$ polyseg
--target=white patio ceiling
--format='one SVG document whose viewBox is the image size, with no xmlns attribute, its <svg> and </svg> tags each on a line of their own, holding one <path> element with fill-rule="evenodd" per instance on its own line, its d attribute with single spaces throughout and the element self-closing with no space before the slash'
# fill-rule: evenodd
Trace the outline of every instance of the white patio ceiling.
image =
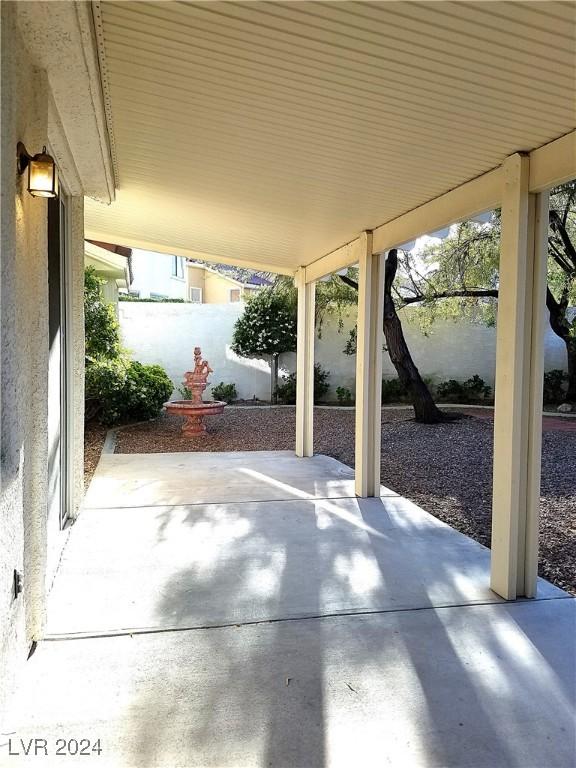
<svg viewBox="0 0 576 768">
<path fill-rule="evenodd" d="M 106 2 L 94 4 L 104 83 L 110 100 L 117 187 L 117 199 L 111 206 L 86 201 L 87 237 L 175 253 L 205 252 L 219 258 L 271 265 L 286 271 L 307 264 L 356 237 L 364 229 L 376 227 L 497 166 L 511 153 L 537 148 L 575 129 L 575 5 L 561 2 L 201 2 Z"/>
</svg>

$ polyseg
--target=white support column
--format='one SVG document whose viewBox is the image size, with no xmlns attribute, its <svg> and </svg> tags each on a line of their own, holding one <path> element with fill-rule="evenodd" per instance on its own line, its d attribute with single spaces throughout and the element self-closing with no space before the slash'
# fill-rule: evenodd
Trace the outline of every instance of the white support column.
<svg viewBox="0 0 576 768">
<path fill-rule="evenodd" d="M 301 457 L 309 457 L 313 455 L 313 416 L 314 394 L 314 351 L 315 329 L 315 282 L 306 283 L 305 268 L 300 268 L 295 275 L 295 281 L 298 292 L 297 332 L 296 406 L 296 456 Z"/>
<path fill-rule="evenodd" d="M 385 256 L 372 254 L 372 232 L 364 232 L 360 238 L 361 248 L 359 263 L 356 378 L 355 486 L 356 496 L 371 497 L 380 495 L 381 410 L 381 395 L 383 328 L 384 274 Z"/>
<path fill-rule="evenodd" d="M 505 599 L 514 599 L 518 596 L 534 596 L 536 591 L 541 448 L 542 393 L 548 218 L 548 194 L 529 195 L 529 157 L 516 154 L 506 160 L 503 166 L 504 178 L 497 334 L 497 352 L 495 393 L 491 581 L 491 588 Z"/>
</svg>

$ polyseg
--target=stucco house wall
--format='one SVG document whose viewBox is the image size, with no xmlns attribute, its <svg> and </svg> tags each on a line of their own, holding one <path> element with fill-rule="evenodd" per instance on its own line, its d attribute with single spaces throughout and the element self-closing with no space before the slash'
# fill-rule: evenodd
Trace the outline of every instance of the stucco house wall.
<svg viewBox="0 0 576 768">
<path fill-rule="evenodd" d="M 16 174 L 16 143 L 22 140 L 33 153 L 46 145 L 53 151 L 61 136 L 47 72 L 36 66 L 17 24 L 18 3 L 1 3 L 1 174 L 0 306 L 1 320 L 0 353 L 1 400 L 0 407 L 0 666 L 0 716 L 19 670 L 26 658 L 33 640 L 42 635 L 47 594 L 66 532 L 51 535 L 47 528 L 48 411 L 50 406 L 48 391 L 48 301 L 47 200 L 29 196 L 25 178 Z M 68 299 L 71 340 L 70 363 L 72 385 L 70 395 L 73 515 L 77 512 L 83 491 L 83 196 L 69 197 L 68 212 L 70 239 Z M 22 592 L 16 598 L 13 587 L 14 571 L 22 573 Z"/>
</svg>

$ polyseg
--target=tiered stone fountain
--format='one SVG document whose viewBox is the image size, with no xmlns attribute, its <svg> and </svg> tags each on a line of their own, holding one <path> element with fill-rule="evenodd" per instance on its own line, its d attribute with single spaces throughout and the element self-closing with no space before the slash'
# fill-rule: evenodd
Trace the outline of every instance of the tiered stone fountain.
<svg viewBox="0 0 576 768">
<path fill-rule="evenodd" d="M 182 431 L 185 436 L 191 438 L 206 434 L 206 426 L 203 421 L 204 417 L 222 413 L 227 403 L 219 401 L 202 401 L 202 395 L 208 384 L 208 375 L 213 372 L 206 360 L 202 360 L 202 353 L 199 347 L 194 348 L 194 370 L 184 373 L 184 383 L 191 393 L 191 400 L 176 400 L 165 403 L 164 407 L 167 412 L 176 415 L 185 417 L 186 421 L 182 427 Z"/>
</svg>

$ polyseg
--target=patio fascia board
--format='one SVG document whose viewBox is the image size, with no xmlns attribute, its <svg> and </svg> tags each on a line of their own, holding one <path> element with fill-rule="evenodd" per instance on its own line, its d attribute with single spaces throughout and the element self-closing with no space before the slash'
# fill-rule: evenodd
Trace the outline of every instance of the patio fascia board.
<svg viewBox="0 0 576 768">
<path fill-rule="evenodd" d="M 432 200 L 373 230 L 373 253 L 379 253 L 445 227 L 501 205 L 503 185 L 503 172 L 500 166 Z M 576 130 L 554 141 L 530 152 L 530 171 L 529 192 L 534 193 L 541 192 L 576 178 Z M 357 263 L 360 251 L 360 239 L 358 238 L 305 266 L 306 282 L 314 282 L 328 275 Z"/>
<path fill-rule="evenodd" d="M 249 259 L 239 259 L 185 248 L 169 246 L 165 244 L 142 239 L 137 239 L 129 237 L 120 237 L 114 234 L 114 243 L 134 249 L 146 250 L 171 256 L 181 256 L 188 258 L 195 259 L 215 264 L 223 264 L 242 267 L 259 271 L 294 276 L 297 269 L 296 265 L 293 269 L 283 266 L 270 264 Z M 84 237 L 88 240 L 107 241 L 112 235 L 108 232 L 86 228 Z"/>
<path fill-rule="evenodd" d="M 55 133 L 65 135 L 66 142 L 55 142 L 56 159 L 65 169 L 67 180 L 73 180 L 72 194 L 82 194 L 105 203 L 111 203 L 115 198 L 115 175 L 113 161 L 113 139 L 107 117 L 93 18 L 89 3 L 59 3 L 45 1 L 16 3 L 18 27 L 34 64 L 38 69 L 46 71 L 53 100 L 52 109 L 52 125 L 60 123 L 63 130 Z M 76 188 L 78 180 L 81 184 L 81 191 Z"/>
</svg>

